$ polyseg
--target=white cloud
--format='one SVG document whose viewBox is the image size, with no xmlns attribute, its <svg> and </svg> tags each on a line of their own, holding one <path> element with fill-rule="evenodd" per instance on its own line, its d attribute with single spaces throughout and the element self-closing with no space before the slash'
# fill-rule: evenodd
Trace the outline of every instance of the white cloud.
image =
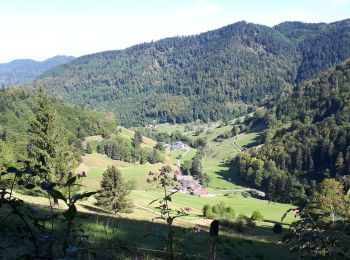
<svg viewBox="0 0 350 260">
<path fill-rule="evenodd" d="M 205 0 L 192 0 L 194 1 L 190 4 L 182 7 L 177 10 L 180 15 L 189 16 L 195 16 L 212 14 L 217 13 L 219 10 L 219 6 L 215 4 L 209 2 Z"/>
</svg>

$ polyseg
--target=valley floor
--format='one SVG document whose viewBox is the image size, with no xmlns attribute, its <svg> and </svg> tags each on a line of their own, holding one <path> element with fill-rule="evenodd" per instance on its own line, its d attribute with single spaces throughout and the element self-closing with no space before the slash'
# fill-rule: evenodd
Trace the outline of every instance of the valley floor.
<svg viewBox="0 0 350 260">
<path fill-rule="evenodd" d="M 175 194 L 171 203 L 173 210 L 187 207 L 191 209 L 188 216 L 177 219 L 174 223 L 176 229 L 183 228 L 193 231 L 196 224 L 201 225 L 201 233 L 189 232 L 180 249 L 191 255 L 206 259 L 208 254 L 205 249 L 209 246 L 209 237 L 208 230 L 211 220 L 202 217 L 202 209 L 205 204 L 213 205 L 222 202 L 234 209 L 237 215 L 242 214 L 250 217 L 253 211 L 257 210 L 261 212 L 264 217 L 264 221 L 256 223 L 255 227 L 247 228 L 242 234 L 231 227 L 222 226 L 220 230 L 220 242 L 218 246 L 218 259 L 230 259 L 234 256 L 248 256 L 257 258 L 262 257 L 266 259 L 284 259 L 293 258 L 285 246 L 279 243 L 281 235 L 273 234 L 272 227 L 275 223 L 279 223 L 283 214 L 293 206 L 279 203 L 270 203 L 266 200 L 251 198 L 244 198 L 241 194 L 245 187 L 238 185 L 226 162 L 241 149 L 254 141 L 260 133 L 254 132 L 239 135 L 236 139 L 231 138 L 218 142 L 214 141 L 216 136 L 229 130 L 231 126 L 213 127 L 208 125 L 200 135 L 208 140 L 208 151 L 206 156 L 203 160 L 203 169 L 210 177 L 208 191 L 216 196 L 210 197 L 199 197 L 182 193 Z M 160 214 L 150 202 L 162 196 L 158 188 L 147 183 L 148 171 L 158 171 L 163 165 L 170 165 L 174 170 L 178 169 L 176 158 L 182 153 L 181 161 L 190 160 L 197 151 L 191 148 L 187 151 L 166 151 L 165 163 L 152 164 L 148 163 L 142 165 L 113 160 L 104 155 L 93 152 L 84 156 L 78 172 L 85 171 L 88 177 L 83 182 L 86 190 L 97 190 L 103 173 L 109 165 L 114 165 L 120 170 L 125 180 L 133 183 L 134 188 L 131 193 L 134 206 L 133 213 L 112 214 L 95 206 L 94 197 L 78 204 L 78 211 L 89 217 L 84 220 L 84 226 L 91 237 L 91 241 L 95 246 L 101 256 L 110 250 L 111 254 L 121 254 L 116 251 L 123 247 L 144 248 L 143 254 L 149 250 L 164 250 L 163 243 L 157 237 L 149 236 L 149 228 L 161 233 L 166 231 L 165 224 L 158 221 L 151 221 Z M 19 195 L 21 199 L 45 209 L 48 205 L 48 199 Z M 160 125 L 156 131 L 170 131 L 181 130 L 190 136 L 194 133 L 184 131 L 184 125 Z M 156 144 L 153 140 L 144 138 L 143 147 L 152 147 Z M 294 219 L 294 215 L 288 215 L 283 224 L 286 229 Z M 133 137 L 133 131 L 122 128 L 121 134 L 129 138 Z M 99 140 L 93 137 L 90 141 L 94 147 Z M 120 247 L 114 245 L 117 240 Z"/>
</svg>

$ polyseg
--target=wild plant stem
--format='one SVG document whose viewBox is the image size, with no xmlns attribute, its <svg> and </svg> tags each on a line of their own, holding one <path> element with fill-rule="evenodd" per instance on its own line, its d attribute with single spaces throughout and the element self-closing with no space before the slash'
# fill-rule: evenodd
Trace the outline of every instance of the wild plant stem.
<svg viewBox="0 0 350 260">
<path fill-rule="evenodd" d="M 168 204 L 168 200 L 166 187 L 167 186 L 163 185 L 164 193 L 165 202 L 167 214 L 168 232 L 168 237 L 170 249 L 170 254 L 171 260 L 175 259 L 174 258 L 173 245 L 173 239 L 172 235 L 170 236 L 169 236 L 172 232 L 172 223 L 171 219 L 170 212 Z"/>
<path fill-rule="evenodd" d="M 15 175 L 12 182 L 10 192 L 9 200 L 11 200 L 12 194 L 13 194 L 14 184 L 16 179 L 16 175 Z"/>
<path fill-rule="evenodd" d="M 54 224 L 53 208 L 51 200 L 51 197 L 48 191 L 47 194 L 48 192 L 48 197 L 50 206 L 51 222 L 51 230 L 50 235 L 51 233 L 51 239 L 53 238 Z M 50 245 L 50 254 L 52 257 L 53 253 L 53 248 L 51 243 Z"/>
<path fill-rule="evenodd" d="M 32 240 L 33 243 L 35 248 L 36 256 L 39 257 L 39 248 L 37 242 L 37 240 L 33 232 L 28 223 L 25 219 L 24 216 L 20 213 L 16 207 L 17 206 L 12 205 L 12 204 L 9 200 L 9 203 L 8 203 L 13 210 L 14 213 L 17 214 L 25 225 L 27 229 L 31 236 Z"/>
</svg>

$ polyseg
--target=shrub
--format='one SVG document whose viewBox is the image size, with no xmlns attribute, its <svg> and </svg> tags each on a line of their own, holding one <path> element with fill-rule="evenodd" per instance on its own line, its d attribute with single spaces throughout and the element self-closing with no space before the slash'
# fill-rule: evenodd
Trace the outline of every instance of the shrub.
<svg viewBox="0 0 350 260">
<path fill-rule="evenodd" d="M 207 204 L 203 206 L 203 216 L 208 218 L 212 218 L 210 219 L 214 218 L 214 214 L 212 208 L 209 204 Z"/>
<path fill-rule="evenodd" d="M 233 208 L 231 207 L 226 207 L 224 203 L 222 202 L 218 203 L 220 204 L 216 204 L 212 206 L 211 206 L 208 204 L 204 205 L 203 210 L 203 216 L 208 218 L 217 219 L 233 220 L 235 217 L 235 212 Z"/>
<path fill-rule="evenodd" d="M 231 220 L 235 219 L 235 214 L 236 216 L 234 209 L 231 207 L 226 207 L 224 217 L 224 218 L 228 220 L 232 219 Z"/>
<path fill-rule="evenodd" d="M 241 192 L 241 195 L 245 198 L 250 198 L 251 196 L 252 195 L 248 192 Z"/>
<path fill-rule="evenodd" d="M 246 230 L 247 226 L 246 228 L 246 223 L 243 221 L 235 221 L 232 226 L 237 232 L 242 233 Z"/>
<path fill-rule="evenodd" d="M 273 226 L 272 231 L 274 232 L 272 233 L 279 234 L 283 232 L 283 228 L 281 224 L 277 223 Z"/>
<path fill-rule="evenodd" d="M 232 228 L 236 231 L 240 233 L 243 233 L 248 227 L 253 226 L 256 224 L 252 221 L 246 216 L 242 214 L 239 214 L 236 219 L 231 225 Z"/>
<path fill-rule="evenodd" d="M 243 226 L 251 226 L 251 227 L 255 226 L 255 224 L 250 218 L 243 214 L 239 214 L 236 219 L 236 222 L 241 222 L 245 225 Z"/>
<path fill-rule="evenodd" d="M 238 215 L 236 219 L 237 221 L 241 221 L 242 220 L 246 221 L 250 220 L 247 216 L 241 213 L 241 214 Z"/>
<path fill-rule="evenodd" d="M 254 211 L 251 216 L 250 219 L 253 221 L 264 221 L 264 218 L 260 211 Z"/>
<path fill-rule="evenodd" d="M 85 150 L 87 154 L 92 154 L 93 150 L 91 144 L 89 143 L 87 143 L 86 150 Z"/>
<path fill-rule="evenodd" d="M 216 204 L 212 206 L 212 209 L 213 213 L 218 214 L 218 216 L 220 212 L 219 205 L 220 204 Z"/>
<path fill-rule="evenodd" d="M 167 165 L 165 166 L 164 166 L 160 169 L 163 171 L 167 173 L 171 173 L 173 171 L 171 167 L 172 166 Z"/>
</svg>

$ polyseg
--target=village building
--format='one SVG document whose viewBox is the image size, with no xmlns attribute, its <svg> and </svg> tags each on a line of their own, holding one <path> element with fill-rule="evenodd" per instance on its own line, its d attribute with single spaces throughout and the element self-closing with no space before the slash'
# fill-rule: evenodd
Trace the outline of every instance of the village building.
<svg viewBox="0 0 350 260">
<path fill-rule="evenodd" d="M 178 185 L 174 188 L 178 191 L 182 193 L 188 193 L 192 195 L 200 196 L 201 197 L 206 196 L 208 195 L 208 191 L 202 187 L 198 180 L 196 180 L 193 176 L 185 175 L 187 176 L 181 175 L 177 172 L 175 172 L 174 175 L 177 181 L 178 181 Z"/>
<path fill-rule="evenodd" d="M 164 146 L 166 149 L 175 150 L 188 150 L 189 148 L 186 144 L 181 141 L 177 141 L 169 144 L 165 144 Z"/>
</svg>

